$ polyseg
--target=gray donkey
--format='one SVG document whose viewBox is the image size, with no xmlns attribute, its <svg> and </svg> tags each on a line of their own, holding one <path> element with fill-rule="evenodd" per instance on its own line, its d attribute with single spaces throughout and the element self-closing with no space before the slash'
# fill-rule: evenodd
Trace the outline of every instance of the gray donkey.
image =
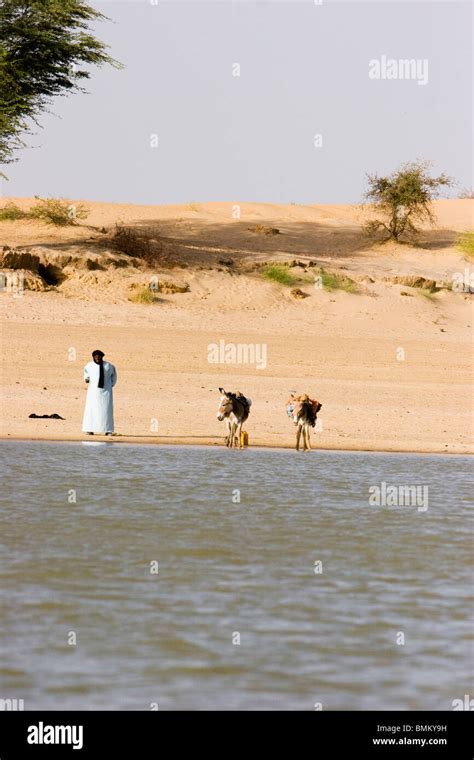
<svg viewBox="0 0 474 760">
<path fill-rule="evenodd" d="M 225 443 L 227 447 L 238 447 L 242 448 L 241 437 L 242 425 L 248 419 L 251 404 L 251 400 L 238 391 L 234 393 L 230 392 L 226 392 L 223 388 L 219 388 L 221 396 L 217 417 L 219 421 L 225 420 L 228 433 L 225 439 Z"/>
</svg>

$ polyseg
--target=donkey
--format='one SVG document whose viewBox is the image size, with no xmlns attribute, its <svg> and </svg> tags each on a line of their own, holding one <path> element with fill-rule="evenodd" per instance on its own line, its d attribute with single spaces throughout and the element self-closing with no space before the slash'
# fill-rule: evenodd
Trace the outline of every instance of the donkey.
<svg viewBox="0 0 474 760">
<path fill-rule="evenodd" d="M 227 435 L 225 439 L 225 443 L 227 447 L 238 447 L 242 448 L 241 437 L 242 425 L 248 419 L 251 401 L 238 391 L 236 393 L 226 392 L 223 388 L 219 388 L 221 395 L 220 403 L 217 415 L 219 421 L 225 420 L 227 427 Z"/>
<path fill-rule="evenodd" d="M 303 447 L 304 451 L 311 450 L 310 435 L 310 428 L 315 426 L 318 413 L 322 406 L 322 404 L 309 398 L 306 394 L 300 396 L 296 396 L 292 393 L 288 402 L 288 413 L 297 427 L 296 438 L 296 450 L 299 451 L 300 439 L 303 434 Z"/>
</svg>

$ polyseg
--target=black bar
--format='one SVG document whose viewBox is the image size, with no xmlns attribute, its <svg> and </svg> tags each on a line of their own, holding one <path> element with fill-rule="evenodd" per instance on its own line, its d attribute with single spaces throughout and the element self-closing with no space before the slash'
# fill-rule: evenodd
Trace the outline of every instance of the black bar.
<svg viewBox="0 0 474 760">
<path fill-rule="evenodd" d="M 202 711 L 186 712 L 159 711 L 141 712 L 55 712 L 18 712 L 0 712 L 0 760 L 20 760 L 24 757 L 89 758 L 131 757 L 142 760 L 181 756 L 184 751 L 191 757 L 204 753 L 224 757 L 239 755 L 243 760 L 264 748 L 264 757 L 316 758 L 365 757 L 376 758 L 408 757 L 425 758 L 451 758 L 455 760 L 471 760 L 474 756 L 472 712 L 336 712 L 206 712 Z M 28 742 L 28 737 L 43 742 L 37 744 Z M 71 742 L 51 744 L 50 740 Z"/>
</svg>

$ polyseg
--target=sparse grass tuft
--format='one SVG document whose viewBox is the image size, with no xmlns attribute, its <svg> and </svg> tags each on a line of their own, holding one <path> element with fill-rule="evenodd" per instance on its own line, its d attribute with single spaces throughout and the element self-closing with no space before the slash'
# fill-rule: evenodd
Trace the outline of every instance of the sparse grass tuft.
<svg viewBox="0 0 474 760">
<path fill-rule="evenodd" d="M 8 202 L 7 204 L 0 209 L 0 221 L 13 221 L 26 218 L 28 217 L 28 212 L 22 210 L 22 209 L 12 202 Z"/>
<path fill-rule="evenodd" d="M 83 204 L 73 204 L 63 200 L 54 198 L 49 198 L 43 199 L 35 195 L 37 203 L 30 210 L 28 216 L 31 218 L 38 219 L 57 226 L 72 226 L 76 224 L 78 220 L 87 218 L 89 211 Z"/>
<path fill-rule="evenodd" d="M 129 299 L 131 302 L 148 305 L 157 303 L 160 299 L 149 287 L 145 286 L 136 291 Z"/>
<path fill-rule="evenodd" d="M 457 240 L 457 247 L 469 258 L 474 258 L 474 231 L 466 231 L 459 236 Z"/>
<path fill-rule="evenodd" d="M 279 228 L 274 228 L 266 225 L 258 224 L 254 227 L 247 229 L 258 234 L 273 235 L 281 234 Z"/>
<path fill-rule="evenodd" d="M 340 290 L 354 294 L 359 292 L 359 288 L 356 282 L 344 275 L 333 272 L 329 272 L 321 268 L 320 274 L 322 281 L 323 288 L 329 291 Z"/>
<path fill-rule="evenodd" d="M 434 300 L 434 296 L 436 291 L 434 291 L 430 289 L 425 288 L 421 288 L 416 291 L 421 295 L 421 296 L 429 300 Z"/>
<path fill-rule="evenodd" d="M 263 273 L 265 278 L 283 285 L 291 286 L 296 284 L 299 281 L 289 272 L 287 267 L 276 265 L 269 265 L 264 268 Z"/>
</svg>

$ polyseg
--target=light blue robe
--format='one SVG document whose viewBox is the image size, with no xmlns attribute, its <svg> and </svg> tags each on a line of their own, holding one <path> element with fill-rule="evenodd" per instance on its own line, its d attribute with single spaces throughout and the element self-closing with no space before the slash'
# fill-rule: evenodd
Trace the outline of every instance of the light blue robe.
<svg viewBox="0 0 474 760">
<path fill-rule="evenodd" d="M 107 361 L 103 361 L 104 375 L 104 387 L 99 389 L 98 385 L 100 374 L 100 365 L 91 360 L 84 368 L 84 380 L 89 379 L 82 429 L 85 432 L 99 433 L 114 432 L 113 403 L 113 393 L 112 389 L 115 385 L 117 381 L 117 375 L 115 367 Z"/>
</svg>

